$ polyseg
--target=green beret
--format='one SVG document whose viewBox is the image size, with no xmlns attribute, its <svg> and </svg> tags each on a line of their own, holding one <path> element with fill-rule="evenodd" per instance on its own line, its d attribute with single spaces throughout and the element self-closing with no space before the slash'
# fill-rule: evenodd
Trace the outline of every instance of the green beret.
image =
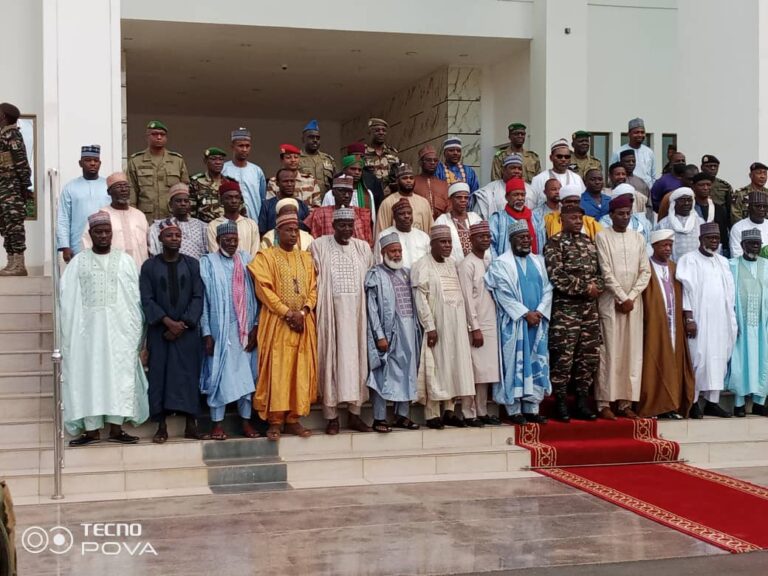
<svg viewBox="0 0 768 576">
<path fill-rule="evenodd" d="M 581 130 L 574 132 L 572 135 L 572 140 L 575 140 L 581 138 L 588 138 L 592 136 L 590 132 L 582 130 Z"/>
<path fill-rule="evenodd" d="M 217 147 L 209 147 L 204 152 L 204 157 L 207 158 L 211 156 L 216 156 L 225 157 L 227 156 L 227 152 Z"/>
<path fill-rule="evenodd" d="M 166 126 L 163 122 L 156 120 L 152 120 L 147 124 L 146 128 L 149 129 L 158 129 L 167 132 L 168 130 Z"/>
<path fill-rule="evenodd" d="M 520 123 L 511 123 L 508 127 L 509 132 L 510 131 L 517 130 L 526 130 L 527 128 L 524 124 Z"/>
</svg>

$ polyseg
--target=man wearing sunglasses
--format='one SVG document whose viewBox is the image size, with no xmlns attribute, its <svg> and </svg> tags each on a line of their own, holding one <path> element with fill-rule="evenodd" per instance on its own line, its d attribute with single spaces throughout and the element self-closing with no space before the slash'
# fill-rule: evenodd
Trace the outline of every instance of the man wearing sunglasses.
<svg viewBox="0 0 768 576">
<path fill-rule="evenodd" d="M 544 193 L 544 188 L 547 181 L 552 178 L 557 179 L 561 184 L 561 186 L 572 185 L 580 186 L 581 192 L 586 188 L 581 177 L 575 172 L 569 169 L 572 159 L 572 153 L 569 147 L 568 141 L 564 139 L 560 139 L 553 143 L 550 148 L 550 161 L 552 165 L 551 169 L 543 171 L 534 178 L 531 184 L 535 201 L 533 205 L 538 206 L 546 202 L 546 197 Z"/>
</svg>

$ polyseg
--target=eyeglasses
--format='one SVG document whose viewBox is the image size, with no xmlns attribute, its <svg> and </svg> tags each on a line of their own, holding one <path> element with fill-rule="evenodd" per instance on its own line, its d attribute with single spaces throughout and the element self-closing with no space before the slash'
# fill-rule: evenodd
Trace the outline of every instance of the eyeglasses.
<svg viewBox="0 0 768 576">
<path fill-rule="evenodd" d="M 556 157 L 554 158 L 561 159 L 570 159 L 572 155 L 568 154 L 558 154 L 554 156 Z"/>
</svg>

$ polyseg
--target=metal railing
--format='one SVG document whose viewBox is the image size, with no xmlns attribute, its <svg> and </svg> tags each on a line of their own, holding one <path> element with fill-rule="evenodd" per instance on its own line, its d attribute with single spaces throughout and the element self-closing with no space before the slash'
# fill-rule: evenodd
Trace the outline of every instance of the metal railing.
<svg viewBox="0 0 768 576">
<path fill-rule="evenodd" d="M 59 287 L 60 275 L 56 237 L 56 221 L 59 186 L 59 175 L 57 169 L 48 169 L 49 197 L 51 211 L 50 238 L 51 272 L 53 287 L 52 295 L 53 299 L 52 320 L 53 348 L 52 354 L 53 374 L 54 428 L 53 450 L 54 456 L 54 492 L 51 498 L 55 500 L 63 499 L 62 486 L 62 471 L 64 464 L 64 459 L 63 440 L 64 442 L 62 391 L 61 384 L 61 359 L 59 325 Z"/>
</svg>

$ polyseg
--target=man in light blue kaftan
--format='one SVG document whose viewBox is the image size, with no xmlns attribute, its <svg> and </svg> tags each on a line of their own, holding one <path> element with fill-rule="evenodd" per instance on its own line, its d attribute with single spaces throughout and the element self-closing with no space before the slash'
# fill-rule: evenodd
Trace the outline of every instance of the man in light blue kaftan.
<svg viewBox="0 0 768 576">
<path fill-rule="evenodd" d="M 233 159 L 225 163 L 222 170 L 222 176 L 234 179 L 239 183 L 244 205 L 246 209 L 246 216 L 254 221 L 258 221 L 262 206 L 266 201 L 266 194 L 267 182 L 263 171 L 259 166 L 248 161 L 251 150 L 251 134 L 246 128 L 239 128 L 231 132 Z"/>
<path fill-rule="evenodd" d="M 99 442 L 99 429 L 110 423 L 109 441 L 125 444 L 138 443 L 138 437 L 128 435 L 121 428 L 126 421 L 137 427 L 149 417 L 148 384 L 139 359 L 139 352 L 143 336 L 143 317 L 140 299 L 138 270 L 132 258 L 122 251 L 111 247 L 112 235 L 111 219 L 108 213 L 100 211 L 88 217 L 89 231 L 93 246 L 74 257 L 63 273 L 60 286 L 62 350 L 63 361 L 62 385 L 65 427 L 70 434 L 80 436 L 70 441 L 70 446 L 81 446 Z"/>
<path fill-rule="evenodd" d="M 217 226 L 217 241 L 220 247 L 219 251 L 204 255 L 200 261 L 200 272 L 204 286 L 203 314 L 200 322 L 205 350 L 200 382 L 201 392 L 206 395 L 213 423 L 211 439 L 224 441 L 227 437 L 222 428 L 226 405 L 237 401 L 238 412 L 243 421 L 243 434 L 251 439 L 259 436 L 251 424 L 252 400 L 258 373 L 257 365 L 256 338 L 259 307 L 255 294 L 252 279 L 246 267 L 251 259 L 251 255 L 237 248 L 238 241 L 237 226 L 233 221 L 228 221 Z"/>
<path fill-rule="evenodd" d="M 752 396 L 752 414 L 768 415 L 765 403 L 768 392 L 768 260 L 758 257 L 762 244 L 761 231 L 755 228 L 741 231 L 742 256 L 729 260 L 735 286 L 735 309 L 738 331 L 731 359 L 729 376 L 725 387 L 735 393 L 734 417 L 746 417 L 746 396 Z"/>
<path fill-rule="evenodd" d="M 531 253 L 531 239 L 527 224 L 524 220 L 518 220 L 511 225 L 510 238 L 511 248 L 492 262 L 485 276 L 485 281 L 496 302 L 502 365 L 502 381 L 494 385 L 493 392 L 494 401 L 505 407 L 514 424 L 546 423 L 547 419 L 539 415 L 539 405 L 543 398 L 551 392 L 549 372 L 548 331 L 552 300 L 552 286 L 549 281 L 543 259 L 539 256 Z"/>
<path fill-rule="evenodd" d="M 417 399 L 417 373 L 420 354 L 421 332 L 414 309 L 409 269 L 402 266 L 402 248 L 398 234 L 394 232 L 379 238 L 383 262 L 368 271 L 365 278 L 368 318 L 367 332 L 369 375 L 367 383 L 373 407 L 373 429 L 379 432 L 388 432 L 390 428 L 386 420 L 386 401 L 394 402 L 395 427 L 415 430 L 420 427 L 409 419 L 410 402 Z"/>
</svg>

